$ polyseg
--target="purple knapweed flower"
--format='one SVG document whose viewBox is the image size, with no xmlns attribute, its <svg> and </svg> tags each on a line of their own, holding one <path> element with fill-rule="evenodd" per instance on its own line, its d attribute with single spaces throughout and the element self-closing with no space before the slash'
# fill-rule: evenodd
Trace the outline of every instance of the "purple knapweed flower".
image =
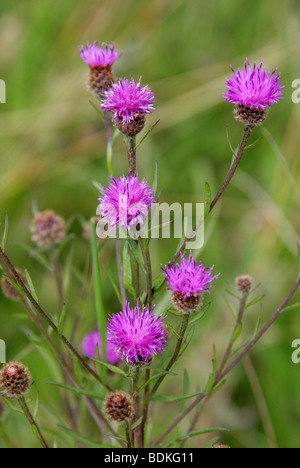
<svg viewBox="0 0 300 468">
<path fill-rule="evenodd" d="M 148 86 L 142 87 L 141 84 L 141 77 L 137 83 L 135 83 L 132 77 L 130 81 L 124 78 L 125 79 L 120 79 L 119 83 L 115 83 L 110 89 L 103 94 L 102 109 L 108 112 L 113 112 L 113 116 L 112 119 L 119 130 L 128 136 L 133 136 L 140 132 L 144 126 L 145 115 L 153 112 L 154 108 L 153 106 L 155 99 L 154 95 Z"/>
<path fill-rule="evenodd" d="M 102 357 L 102 349 L 100 332 L 97 330 L 85 336 L 82 342 L 81 346 L 83 354 L 87 357 L 91 358 L 95 358 L 96 345 L 98 345 L 99 353 L 99 357 L 101 361 Z M 106 347 L 107 355 L 107 362 L 113 365 L 120 361 L 119 357 L 114 351 L 114 346 L 109 342 L 107 342 L 107 349 Z"/>
<path fill-rule="evenodd" d="M 265 119 L 267 110 L 274 104 L 278 102 L 282 97 L 282 91 L 284 87 L 280 82 L 280 74 L 276 74 L 276 69 L 271 73 L 264 68 L 263 60 L 258 68 L 255 63 L 252 68 L 247 58 L 244 69 L 236 71 L 231 67 L 234 76 L 226 81 L 227 91 L 223 96 L 228 102 L 236 104 L 235 115 L 237 119 L 251 126 L 261 125 Z"/>
<path fill-rule="evenodd" d="M 150 310 L 142 306 L 141 308 L 138 300 L 137 305 L 133 308 L 127 303 L 125 309 L 119 313 L 112 316 L 109 321 L 107 335 L 109 341 L 114 345 L 116 353 L 125 361 L 130 365 L 138 365 L 144 363 L 148 363 L 155 355 L 163 353 L 166 343 L 167 332 L 161 316 L 157 317 L 153 311 L 154 307 Z"/>
<path fill-rule="evenodd" d="M 198 266 L 192 255 L 191 251 L 188 261 L 182 253 L 180 264 L 173 265 L 169 262 L 168 266 L 161 269 L 165 272 L 166 278 L 167 288 L 171 291 L 173 304 L 176 309 L 184 313 L 189 313 L 198 309 L 202 302 L 204 292 L 209 292 L 212 281 L 220 275 L 213 276 L 211 275 L 213 268 L 205 268 L 201 261 Z"/>
<path fill-rule="evenodd" d="M 108 45 L 103 42 L 99 48 L 97 39 L 91 46 L 88 42 L 86 45 L 86 49 L 82 46 L 79 47 L 79 50 L 82 60 L 90 66 L 91 68 L 104 67 L 104 68 L 111 67 L 114 62 L 119 58 L 121 54 L 114 50 L 114 44 Z"/>
<path fill-rule="evenodd" d="M 149 216 L 152 204 L 155 204 L 154 191 L 149 187 L 146 179 L 139 181 L 137 176 L 129 174 L 127 178 L 123 175 L 118 180 L 111 176 L 109 187 L 107 188 L 102 187 L 102 194 L 99 198 L 100 204 L 97 213 L 107 220 L 109 227 L 119 226 L 120 228 L 130 229 L 138 225 L 142 227 Z"/>
</svg>

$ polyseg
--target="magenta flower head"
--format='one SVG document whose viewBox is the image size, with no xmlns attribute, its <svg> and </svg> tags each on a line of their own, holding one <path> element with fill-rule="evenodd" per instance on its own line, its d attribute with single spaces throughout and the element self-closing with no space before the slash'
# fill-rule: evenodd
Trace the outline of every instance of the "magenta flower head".
<svg viewBox="0 0 300 468">
<path fill-rule="evenodd" d="M 99 48 L 97 40 L 91 45 L 86 43 L 86 49 L 82 46 L 79 47 L 79 52 L 83 61 L 88 64 L 90 68 L 90 72 L 87 85 L 89 90 L 100 98 L 103 92 L 107 91 L 111 86 L 114 81 L 114 78 L 111 69 L 114 62 L 119 58 L 121 54 L 114 50 L 113 44 L 109 45 L 103 42 Z"/>
<path fill-rule="evenodd" d="M 84 355 L 90 358 L 95 358 L 96 345 L 98 345 L 100 361 L 102 358 L 102 349 L 100 332 L 97 330 L 85 336 L 81 345 L 82 351 Z M 109 342 L 107 342 L 107 363 L 114 365 L 121 360 L 119 357 L 114 351 L 113 345 Z"/>
<path fill-rule="evenodd" d="M 172 302 L 175 308 L 182 313 L 189 313 L 197 311 L 202 303 L 203 297 L 203 293 L 210 291 L 212 281 L 220 275 L 212 276 L 211 275 L 213 268 L 205 268 L 201 262 L 198 266 L 190 251 L 190 255 L 188 261 L 182 253 L 180 264 L 173 265 L 169 263 L 168 267 L 162 268 L 165 273 L 167 286 L 171 292 Z"/>
<path fill-rule="evenodd" d="M 129 174 L 127 178 L 123 175 L 118 180 L 111 176 L 109 187 L 107 188 L 102 187 L 102 194 L 99 198 L 100 205 L 98 207 L 97 214 L 100 214 L 102 218 L 105 218 L 110 229 L 115 226 L 131 231 L 133 233 L 135 228 L 138 232 L 145 223 L 150 213 L 151 207 L 155 202 L 154 195 L 154 191 L 149 187 L 146 179 L 139 181 L 137 176 Z"/>
<path fill-rule="evenodd" d="M 252 68 L 247 58 L 244 69 L 236 71 L 232 68 L 233 74 L 232 78 L 228 79 L 226 83 L 227 87 L 227 91 L 223 96 L 228 102 L 236 104 L 235 113 L 236 118 L 249 126 L 257 126 L 262 124 L 266 117 L 268 109 L 282 98 L 282 91 L 284 87 L 280 82 L 280 74 L 276 75 L 276 69 L 271 73 L 263 67 L 263 61 L 258 68 L 255 63 Z"/>
<path fill-rule="evenodd" d="M 144 363 L 148 363 L 155 355 L 163 353 L 166 343 L 167 332 L 161 316 L 157 317 L 153 311 L 154 307 L 150 310 L 142 306 L 141 308 L 138 300 L 137 305 L 133 308 L 127 303 L 125 309 L 121 312 L 112 316 L 109 322 L 107 335 L 110 342 L 114 345 L 116 353 L 125 361 L 130 365 L 140 365 Z"/>
<path fill-rule="evenodd" d="M 120 79 L 119 83 L 114 84 L 108 91 L 104 93 L 104 98 L 102 104 L 102 109 L 108 112 L 113 112 L 113 116 L 112 119 L 119 130 L 124 134 L 128 136 L 134 136 L 140 132 L 143 129 L 145 121 L 145 115 L 153 112 L 154 108 L 153 106 L 155 99 L 154 95 L 148 86 L 142 87 L 141 84 L 141 77 L 137 83 L 135 83 L 132 77 L 130 81 L 124 78 L 125 79 Z"/>
</svg>

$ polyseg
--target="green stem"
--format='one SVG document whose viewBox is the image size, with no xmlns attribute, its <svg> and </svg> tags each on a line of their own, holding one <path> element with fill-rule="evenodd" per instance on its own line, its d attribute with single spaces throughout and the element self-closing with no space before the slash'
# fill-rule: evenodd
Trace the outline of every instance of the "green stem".
<svg viewBox="0 0 300 468">
<path fill-rule="evenodd" d="M 168 372 L 174 364 L 178 358 L 182 345 L 189 321 L 190 316 L 188 315 L 190 314 L 183 314 L 182 319 L 181 325 L 179 333 L 179 337 L 177 341 L 177 344 L 172 357 L 170 361 L 165 370 Z M 168 374 L 163 375 L 157 379 L 156 383 L 150 393 L 150 396 L 154 395 L 160 385 L 166 376 Z"/>
<path fill-rule="evenodd" d="M 106 328 L 107 326 L 106 321 L 106 317 L 103 299 L 102 285 L 98 254 L 98 247 L 96 229 L 96 225 L 95 221 L 92 221 L 92 252 L 93 262 L 94 282 L 95 296 L 96 310 L 97 320 L 101 338 L 102 356 L 102 361 L 107 362 L 106 337 Z M 103 374 L 106 375 L 106 371 L 107 370 L 103 369 Z"/>
<path fill-rule="evenodd" d="M 43 448 L 49 448 L 40 430 L 27 405 L 24 397 L 23 397 L 18 400 L 21 408 L 30 424 L 33 432 L 34 434 L 41 444 Z"/>
<path fill-rule="evenodd" d="M 144 247 L 143 241 L 140 237 L 137 243 L 139 243 L 143 258 L 146 272 L 147 288 L 147 302 L 149 306 L 149 308 L 151 308 L 152 298 L 152 271 L 150 254 L 149 249 Z"/>
<path fill-rule="evenodd" d="M 111 129 L 109 113 L 104 111 L 103 113 L 104 117 L 104 123 L 105 131 L 107 146 L 107 152 L 106 154 L 107 164 L 108 173 L 111 177 L 113 174 L 113 170 L 112 161 L 113 153 L 112 140 Z"/>
</svg>

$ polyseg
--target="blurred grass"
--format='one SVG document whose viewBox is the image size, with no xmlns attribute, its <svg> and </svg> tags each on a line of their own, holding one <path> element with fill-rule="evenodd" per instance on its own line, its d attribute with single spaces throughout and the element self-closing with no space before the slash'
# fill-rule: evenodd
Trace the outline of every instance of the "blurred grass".
<svg viewBox="0 0 300 468">
<path fill-rule="evenodd" d="M 105 142 L 103 128 L 89 102 L 90 97 L 85 88 L 87 69 L 80 59 L 77 47 L 87 41 L 114 42 L 116 48 L 125 52 L 114 68 L 116 76 L 143 77 L 142 84 L 149 83 L 156 96 L 156 112 L 147 119 L 148 125 L 160 119 L 152 135 L 140 147 L 138 159 L 139 175 L 152 178 L 155 158 L 159 163 L 159 185 L 163 190 L 162 201 L 203 201 L 205 181 L 209 182 L 214 193 L 224 179 L 231 157 L 226 138 L 227 125 L 233 146 L 238 146 L 242 128 L 232 119 L 232 107 L 223 101 L 224 81 L 231 73 L 229 65 L 242 66 L 246 57 L 258 63 L 264 57 L 266 68 L 279 68 L 285 88 L 285 100 L 272 109 L 263 129 L 257 130 L 253 139 L 262 137 L 261 141 L 247 152 L 236 178 L 206 228 L 209 238 L 201 253 L 201 260 L 223 273 L 213 289 L 211 310 L 198 327 L 193 343 L 178 369 L 189 369 L 192 391 L 203 384 L 210 368 L 213 342 L 217 345 L 220 355 L 230 333 L 231 317 L 223 296 L 228 284 L 233 286 L 236 275 L 248 272 L 261 285 L 258 291 L 266 294 L 263 307 L 263 320 L 267 319 L 283 300 L 296 276 L 296 243 L 299 239 L 300 220 L 299 213 L 300 155 L 299 139 L 300 107 L 291 102 L 292 81 L 300 77 L 299 2 L 288 0 L 259 1 L 221 0 L 120 0 L 44 2 L 14 0 L 0 5 L 0 76 L 7 84 L 7 104 L 0 105 L 1 185 L 0 213 L 2 221 L 7 211 L 10 223 L 8 251 L 17 265 L 29 269 L 43 304 L 51 310 L 56 310 L 57 305 L 52 293 L 54 281 L 18 244 L 31 242 L 28 226 L 32 215 L 31 204 L 35 199 L 40 209 L 52 208 L 67 218 L 78 212 L 87 219 L 94 215 L 97 205 L 97 193 L 91 184 L 94 179 L 106 184 Z M 278 447 L 299 447 L 300 376 L 298 367 L 291 362 L 291 342 L 300 335 L 298 311 L 281 318 L 251 355 Z M 258 399 L 243 368 L 239 366 L 232 374 L 227 385 L 207 408 L 200 427 L 224 425 L 231 430 L 225 441 L 236 447 L 267 447 L 269 443 Z M 26 327 L 33 330 L 20 306 L 0 297 L 1 338 L 7 342 L 9 360 L 19 355 L 31 369 L 42 400 L 41 416 L 42 426 L 56 428 L 57 421 L 47 406 L 55 407 L 55 415 L 64 413 L 57 392 L 42 383 L 57 377 L 57 369 L 46 354 L 37 353 L 28 339 Z M 75 338 L 78 346 L 82 337 L 96 322 L 92 290 L 85 302 L 78 299 L 78 280 L 73 276 L 68 291 L 69 317 L 81 319 Z M 119 306 L 107 274 L 114 262 L 113 245 L 107 243 L 102 251 L 104 289 L 108 314 L 118 311 Z M 21 416 L 7 412 L 5 422 L 8 434 L 14 434 L 16 446 L 32 446 L 34 442 Z M 152 250 L 155 274 L 170 259 L 177 244 L 177 240 L 154 243 Z M 75 220 L 71 230 L 77 234 L 72 260 L 82 272 L 89 247 L 81 238 L 81 227 Z M 126 162 L 124 145 L 118 140 L 115 147 L 114 162 L 115 174 L 120 173 Z M 159 405 L 156 413 L 157 425 L 174 416 L 174 408 Z M 254 326 L 259 308 L 249 309 L 249 330 Z M 286 173 L 286 165 L 270 140 L 269 133 L 281 150 L 292 175 Z M 174 394 L 174 382 L 169 380 L 163 391 Z M 0 446 L 6 445 L 0 435 Z M 188 421 L 179 428 L 187 428 Z"/>
</svg>

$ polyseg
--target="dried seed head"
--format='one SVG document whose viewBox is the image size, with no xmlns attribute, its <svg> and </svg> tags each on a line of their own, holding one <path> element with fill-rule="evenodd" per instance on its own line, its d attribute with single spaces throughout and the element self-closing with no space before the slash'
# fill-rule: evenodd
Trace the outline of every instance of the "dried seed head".
<svg viewBox="0 0 300 468">
<path fill-rule="evenodd" d="M 252 127 L 261 126 L 265 120 L 267 116 L 268 111 L 267 110 L 259 109 L 253 109 L 244 105 L 240 104 L 237 104 L 234 109 L 234 115 L 236 119 L 237 120 L 241 122 L 250 127 Z"/>
<path fill-rule="evenodd" d="M 37 214 L 35 218 L 33 219 L 31 229 L 32 239 L 39 247 L 47 245 L 56 244 L 61 242 L 65 235 L 65 222 L 63 218 L 51 210 L 47 210 Z"/>
<path fill-rule="evenodd" d="M 109 394 L 106 398 L 104 402 L 104 411 L 108 418 L 117 423 L 122 423 L 133 418 L 134 412 L 134 406 L 133 401 L 130 395 L 122 391 L 114 391 Z"/>
<path fill-rule="evenodd" d="M 236 278 L 236 282 L 237 288 L 238 290 L 244 293 L 248 293 L 251 291 L 252 287 L 253 280 L 252 279 L 249 275 L 244 275 Z"/>
<path fill-rule="evenodd" d="M 10 282 L 6 276 L 2 276 L 1 282 L 2 290 L 3 294 L 9 299 L 13 300 L 17 300 L 19 299 L 19 295 L 17 289 Z M 25 276 L 21 270 L 17 269 L 16 270 L 17 272 L 21 278 L 24 284 L 27 285 L 27 281 Z M 10 275 L 11 280 L 15 283 L 15 281 Z"/>
<path fill-rule="evenodd" d="M 103 66 L 99 66 L 94 68 L 90 67 L 90 71 L 87 84 L 88 90 L 100 98 L 102 98 L 102 95 L 104 92 L 109 90 L 114 82 L 114 77 L 110 66 L 105 67 Z"/>
<path fill-rule="evenodd" d="M 10 362 L 1 369 L 0 374 L 0 391 L 6 396 L 10 398 L 20 398 L 27 394 L 30 389 L 32 385 L 32 378 L 29 370 L 22 363 L 16 362 Z"/>
<path fill-rule="evenodd" d="M 172 303 L 175 309 L 184 314 L 188 314 L 193 313 L 199 310 L 203 302 L 203 294 L 197 295 L 192 295 L 189 297 L 184 298 L 184 295 L 178 292 L 173 292 L 172 291 L 171 296 Z"/>
<path fill-rule="evenodd" d="M 3 398 L 0 396 L 0 421 L 1 419 L 1 418 L 4 412 L 5 407 Z"/>
<path fill-rule="evenodd" d="M 145 116 L 142 114 L 135 116 L 129 123 L 125 124 L 122 123 L 122 119 L 119 117 L 114 121 L 114 125 L 120 130 L 120 132 L 130 137 L 136 136 L 137 134 L 143 130 L 145 123 Z"/>
<path fill-rule="evenodd" d="M 214 444 L 211 448 L 221 448 L 230 449 L 230 446 L 218 443 Z"/>
</svg>

